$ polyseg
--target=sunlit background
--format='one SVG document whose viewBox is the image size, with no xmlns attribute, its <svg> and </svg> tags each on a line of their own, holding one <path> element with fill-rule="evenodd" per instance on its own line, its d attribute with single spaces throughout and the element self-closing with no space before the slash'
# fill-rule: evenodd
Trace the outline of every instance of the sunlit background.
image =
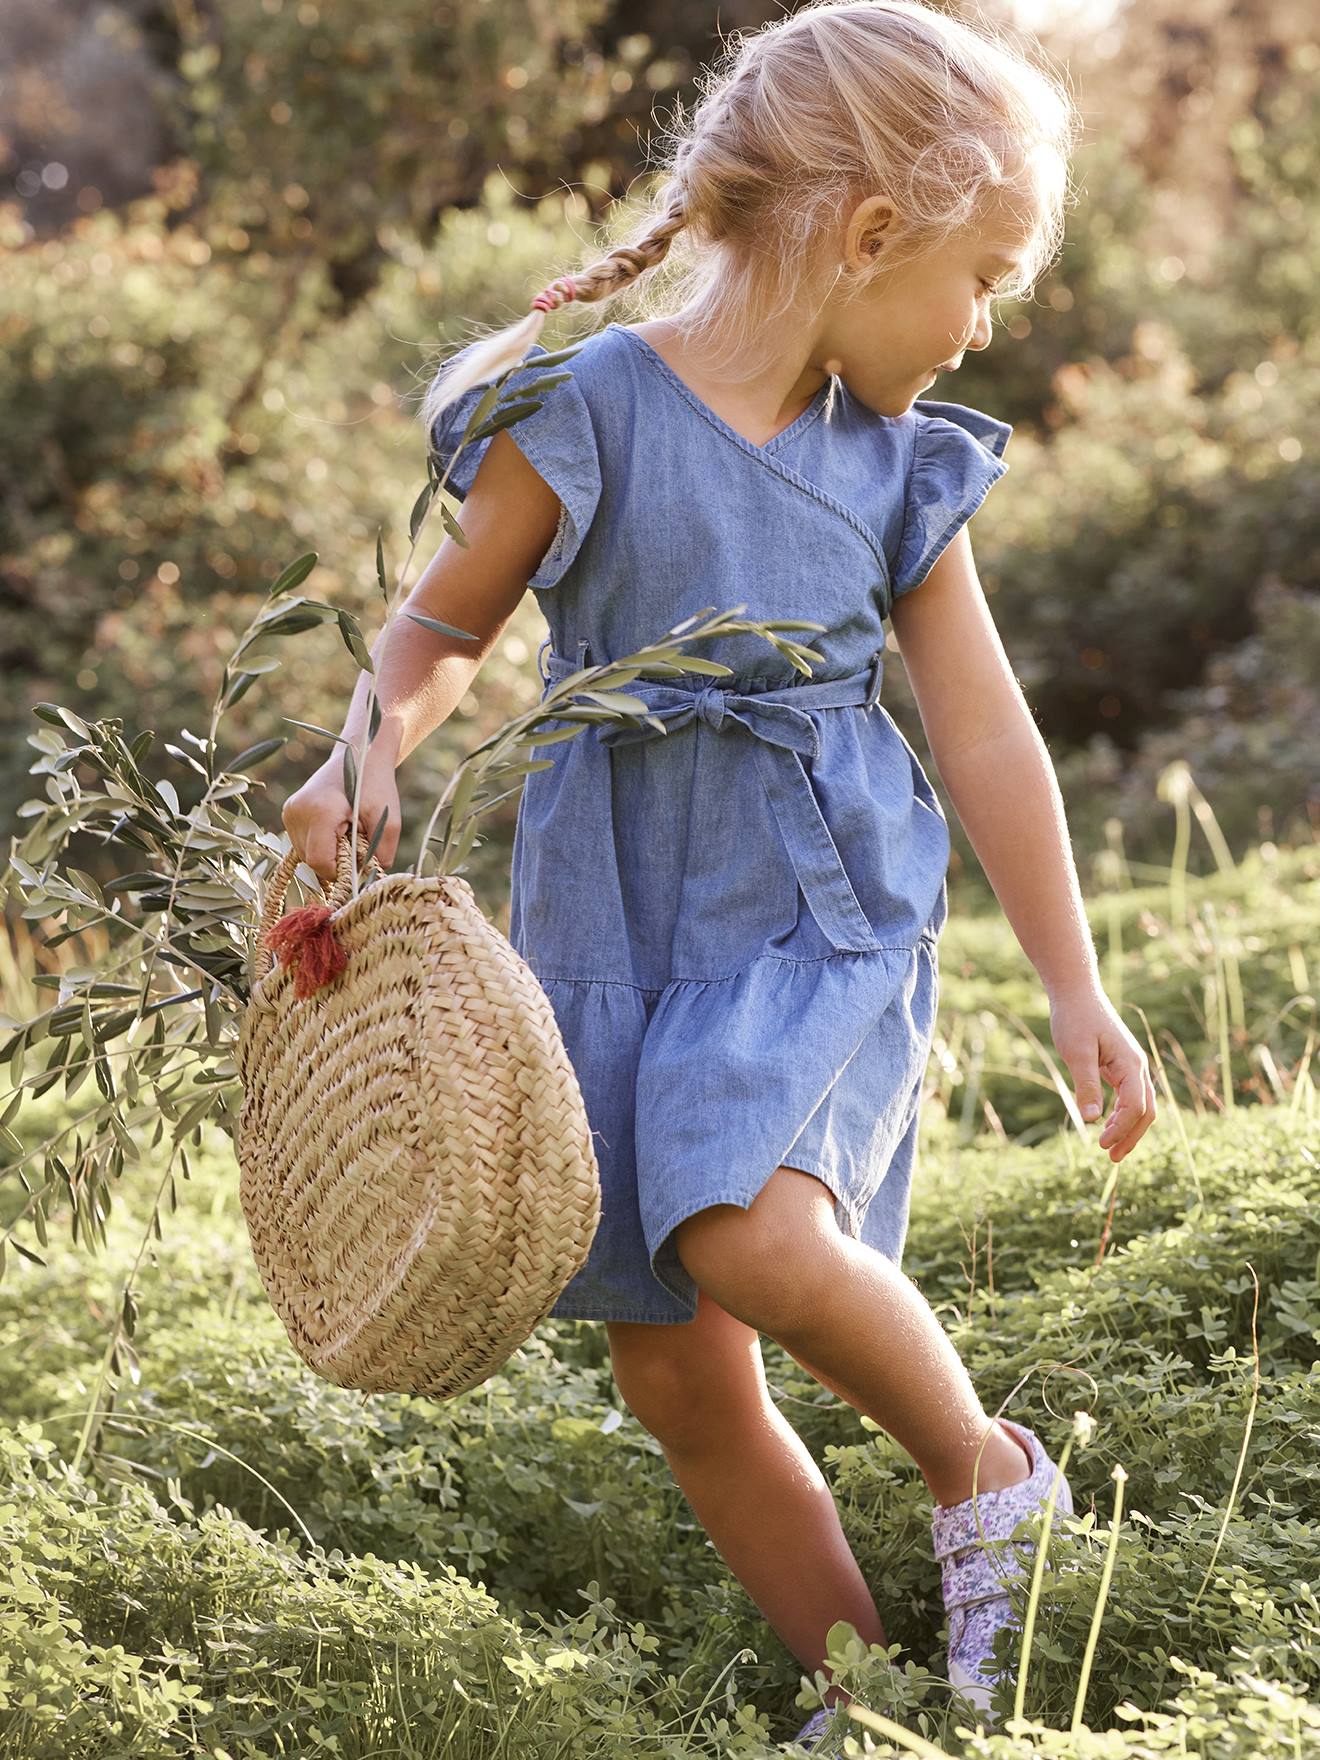
<svg viewBox="0 0 1320 1760">
<path fill-rule="evenodd" d="M 8 860 L 0 960 L 0 1100 L 0 1532 L 10 1592 L 0 1604 L 0 1755 L 5 1760 L 312 1757 L 472 1760 L 768 1759 L 810 1710 L 797 1663 L 716 1554 L 614 1383 L 602 1328 L 548 1322 L 482 1386 L 456 1402 L 355 1395 L 302 1367 L 261 1289 L 237 1196 L 235 1043 L 260 865 L 277 848 L 282 800 L 323 760 L 358 674 L 351 636 L 379 625 L 378 542 L 386 581 L 407 588 L 442 538 L 437 510 L 409 542 L 428 463 L 416 406 L 437 361 L 481 325 L 521 316 L 536 289 L 629 233 L 657 127 L 730 31 L 780 14 L 744 0 L 2 0 L 0 13 L 0 808 Z M 961 370 L 957 398 L 1013 424 L 1005 475 L 971 525 L 981 582 L 1061 784 L 1107 996 L 1151 1060 L 1161 1117 L 1121 1166 L 1087 1138 L 1051 1035 L 1049 1003 L 956 821 L 907 1268 L 939 1311 L 987 1407 L 1036 1423 L 1073 1482 L 1079 1520 L 1055 1525 L 1013 1754 L 1045 1760 L 1301 1760 L 1320 1752 L 1320 1337 L 1316 1101 L 1320 782 L 1320 110 L 1314 0 L 1016 0 L 983 15 L 1033 32 L 1070 81 L 1086 122 L 1064 248 L 1029 300 L 997 308 L 994 344 Z M 767 1385 L 828 1480 L 897 1652 L 855 1660 L 861 1697 L 902 1723 L 900 1752 L 1002 1758 L 950 1705 L 926 1489 L 898 1445 L 767 1339 Z M 453 715 L 403 766 L 404 862 L 464 754 L 537 699 L 541 614 L 529 594 Z M 464 869 L 485 911 L 506 926 L 514 801 L 502 800 Z M 325 621 L 291 619 L 229 673 L 234 646 L 298 559 Z M 897 655 L 882 700 L 923 757 L 923 732 Z M 545 340 L 584 334 L 601 314 L 570 305 Z M 228 844 L 205 817 L 224 794 Z"/>
</svg>

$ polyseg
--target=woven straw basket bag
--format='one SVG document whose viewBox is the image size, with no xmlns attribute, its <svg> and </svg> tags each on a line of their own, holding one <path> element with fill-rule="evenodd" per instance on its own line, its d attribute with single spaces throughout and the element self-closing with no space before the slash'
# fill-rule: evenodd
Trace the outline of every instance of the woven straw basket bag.
<svg viewBox="0 0 1320 1760">
<path fill-rule="evenodd" d="M 272 876 L 264 898 L 236 1059 L 244 1091 L 237 1140 L 241 1203 L 262 1282 L 299 1356 L 321 1377 L 345 1388 L 452 1396 L 481 1384 L 530 1335 L 586 1258 L 600 1218 L 599 1172 L 585 1106 L 548 997 L 508 939 L 485 917 L 465 879 L 388 873 L 371 857 L 366 882 L 355 896 L 348 832 L 339 836 L 336 876 L 322 903 L 279 917 L 298 856 L 290 849 Z"/>
</svg>

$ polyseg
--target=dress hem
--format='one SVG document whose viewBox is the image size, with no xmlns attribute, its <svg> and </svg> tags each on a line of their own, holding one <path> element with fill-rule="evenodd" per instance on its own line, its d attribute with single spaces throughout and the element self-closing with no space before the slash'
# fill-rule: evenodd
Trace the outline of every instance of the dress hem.
<svg viewBox="0 0 1320 1760">
<path fill-rule="evenodd" d="M 568 1311 L 552 1312 L 547 1318 L 584 1322 L 604 1323 L 609 1322 L 654 1324 L 691 1324 L 696 1320 L 695 1308 L 691 1315 L 677 1316 L 668 1313 L 662 1314 L 648 1310 L 623 1313 L 613 1312 L 607 1315 L 593 1312 Z"/>
<path fill-rule="evenodd" d="M 826 1187 L 834 1200 L 836 1224 L 847 1238 L 857 1239 L 860 1233 L 860 1221 L 857 1204 L 837 1188 L 837 1182 L 820 1167 L 802 1167 L 796 1163 L 779 1160 L 756 1189 L 726 1196 L 706 1196 L 679 1208 L 669 1216 L 657 1232 L 658 1240 L 657 1253 L 680 1224 L 709 1207 L 733 1204 L 747 1212 L 780 1166 L 790 1166 L 815 1178 Z M 652 1275 L 678 1300 L 685 1299 L 665 1279 L 651 1254 Z M 839 1210 L 844 1212 L 844 1221 L 840 1223 Z M 792 1154 L 791 1147 L 784 1154 Z"/>
</svg>

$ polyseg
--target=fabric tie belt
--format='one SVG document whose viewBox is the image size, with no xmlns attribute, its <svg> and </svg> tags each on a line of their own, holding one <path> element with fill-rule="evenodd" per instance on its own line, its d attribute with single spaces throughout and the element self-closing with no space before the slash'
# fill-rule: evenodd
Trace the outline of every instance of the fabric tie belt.
<svg viewBox="0 0 1320 1760">
<path fill-rule="evenodd" d="M 660 729 L 647 722 L 598 724 L 595 732 L 602 744 L 619 745 L 662 736 L 687 725 L 701 723 L 720 733 L 738 732 L 752 738 L 756 762 L 799 886 L 819 927 L 838 951 L 874 951 L 881 945 L 859 903 L 803 762 L 802 754 L 816 759 L 820 748 L 819 732 L 808 710 L 847 706 L 871 707 L 879 696 L 884 663 L 882 647 L 867 668 L 845 677 L 755 691 L 734 691 L 711 685 L 689 686 L 638 678 L 618 688 L 641 699 L 662 724 Z M 582 666 L 551 652 L 543 664 L 547 685 L 559 683 Z"/>
</svg>

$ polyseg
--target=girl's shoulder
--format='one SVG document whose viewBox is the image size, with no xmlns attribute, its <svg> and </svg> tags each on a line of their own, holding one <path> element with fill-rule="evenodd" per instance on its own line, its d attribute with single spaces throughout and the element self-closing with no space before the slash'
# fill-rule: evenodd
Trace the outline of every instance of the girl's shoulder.
<svg viewBox="0 0 1320 1760">
<path fill-rule="evenodd" d="M 535 341 L 522 361 L 507 374 L 498 402 L 499 410 L 511 409 L 533 396 L 556 422 L 570 422 L 590 407 L 587 401 L 599 379 L 599 335 L 592 335 L 576 346 L 570 356 L 547 367 L 541 362 L 562 352 L 562 348 L 549 349 Z M 493 379 L 472 386 L 444 408 L 431 424 L 428 443 L 443 468 L 451 468 L 447 486 L 461 499 L 467 494 L 491 434 L 475 445 L 464 445 L 461 458 L 454 458 L 471 417 L 492 388 Z M 485 339 L 479 338 L 454 352 L 443 364 L 443 370 L 468 357 Z M 533 411 L 514 425 L 519 439 L 528 431 L 523 424 L 539 412 Z M 540 381 L 552 373 L 560 382 L 543 386 Z M 482 427 L 499 418 L 492 410 Z M 536 426 L 549 426 L 549 419 Z"/>
<path fill-rule="evenodd" d="M 519 449 L 561 500 L 561 515 L 554 541 L 528 584 L 543 590 L 558 585 L 574 560 L 591 525 L 602 493 L 600 418 L 604 407 L 602 332 L 596 332 L 577 345 L 569 359 L 542 362 L 563 352 L 534 342 L 524 360 L 508 374 L 496 403 L 465 442 L 464 436 L 478 407 L 491 391 L 491 380 L 471 387 L 440 412 L 430 427 L 429 445 L 445 491 L 464 501 L 496 432 L 504 427 Z M 454 360 L 478 345 L 471 343 Z"/>
<path fill-rule="evenodd" d="M 1002 459 L 1014 425 L 976 408 L 952 401 L 918 398 L 899 416 L 884 416 L 873 411 L 839 382 L 839 408 L 836 424 L 865 451 L 901 465 L 905 476 L 912 470 L 936 471 L 957 461 L 970 460 L 984 465 L 995 478 L 1010 468 Z"/>
<path fill-rule="evenodd" d="M 878 415 L 841 385 L 841 392 L 835 430 L 838 439 L 834 470 L 847 484 L 846 496 L 880 539 L 890 565 L 891 600 L 920 585 L 947 544 L 980 507 L 992 487 L 1011 468 L 1003 456 L 1014 425 L 977 408 L 946 400 L 917 399 L 899 416 Z"/>
<path fill-rule="evenodd" d="M 906 482 L 904 528 L 893 570 L 892 591 L 894 598 L 920 585 L 946 546 L 983 503 L 991 488 L 1011 468 L 1003 456 L 1013 425 L 983 411 L 954 402 L 918 399 L 912 410 L 912 450 Z"/>
</svg>

